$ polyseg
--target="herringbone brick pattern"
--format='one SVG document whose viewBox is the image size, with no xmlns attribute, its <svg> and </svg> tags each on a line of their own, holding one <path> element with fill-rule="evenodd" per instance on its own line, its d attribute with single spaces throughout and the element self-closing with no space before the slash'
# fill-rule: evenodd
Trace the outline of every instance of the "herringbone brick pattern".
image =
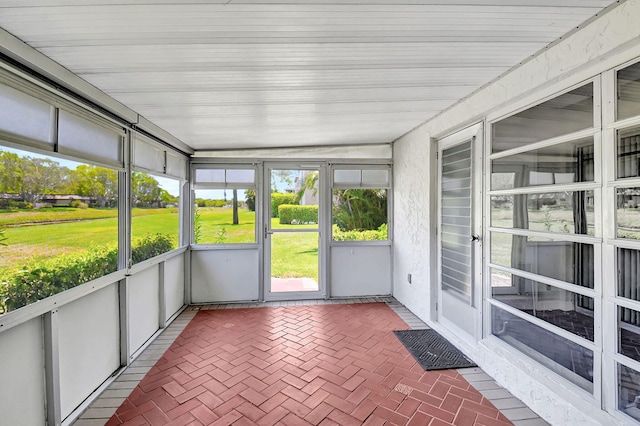
<svg viewBox="0 0 640 426">
<path fill-rule="evenodd" d="M 478 425 L 497 426 L 512 424 L 497 409 L 454 370 L 425 373 L 391 332 L 395 329 L 407 329 L 406 324 L 383 303 L 346 305 L 322 305 L 201 311 L 123 403 L 109 421 L 108 425 L 344 425 Z"/>
</svg>

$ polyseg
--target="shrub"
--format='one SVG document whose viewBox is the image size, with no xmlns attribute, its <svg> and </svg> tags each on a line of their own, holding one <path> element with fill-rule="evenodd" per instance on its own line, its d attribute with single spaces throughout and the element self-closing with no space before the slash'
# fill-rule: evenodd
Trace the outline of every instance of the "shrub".
<svg viewBox="0 0 640 426">
<path fill-rule="evenodd" d="M 283 204 L 278 207 L 279 224 L 303 224 L 318 223 L 318 205 L 299 205 Z"/>
<path fill-rule="evenodd" d="M 118 266 L 118 251 L 115 245 L 100 247 L 94 247 L 83 253 L 62 256 L 42 261 L 34 261 L 26 264 L 20 270 L 4 273 L 0 278 L 0 313 L 16 309 L 116 271 Z M 171 250 L 173 246 L 171 239 L 165 235 L 157 234 L 148 236 L 135 240 L 132 255 L 134 262 L 139 262 Z"/>
<path fill-rule="evenodd" d="M 132 241 L 132 262 L 135 264 L 167 252 L 174 248 L 173 242 L 169 236 L 161 234 L 151 234 L 144 237 L 135 239 Z"/>
<path fill-rule="evenodd" d="M 383 240 L 387 240 L 388 236 L 388 228 L 387 224 L 380 225 L 377 230 L 355 231 L 342 231 L 336 223 L 332 227 L 333 241 L 360 241 Z"/>
<path fill-rule="evenodd" d="M 271 217 L 278 217 L 279 212 L 278 211 L 279 206 L 285 204 L 289 205 L 293 205 L 297 204 L 295 200 L 296 196 L 295 194 L 283 193 L 279 193 L 275 192 L 271 194 Z"/>
<path fill-rule="evenodd" d="M 245 197 L 246 205 L 250 212 L 251 211 L 255 211 L 255 191 L 250 189 L 245 191 Z"/>
<path fill-rule="evenodd" d="M 71 207 L 81 209 L 86 209 L 89 207 L 88 204 L 85 203 L 80 201 L 81 200 L 75 200 L 71 202 Z"/>
</svg>

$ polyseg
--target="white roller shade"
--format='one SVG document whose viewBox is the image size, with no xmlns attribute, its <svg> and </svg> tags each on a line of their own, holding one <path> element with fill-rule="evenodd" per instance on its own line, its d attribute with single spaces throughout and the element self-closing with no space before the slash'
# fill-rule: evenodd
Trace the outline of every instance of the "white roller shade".
<svg viewBox="0 0 640 426">
<path fill-rule="evenodd" d="M 388 188 L 390 185 L 390 170 L 386 168 L 374 168 L 368 169 L 362 168 L 354 169 L 334 169 L 334 179 L 333 184 L 334 188 L 357 188 L 361 187 L 366 188 Z"/>
<path fill-rule="evenodd" d="M 132 164 L 135 169 L 157 173 L 161 174 L 165 174 L 165 151 L 160 145 L 155 143 L 149 139 L 135 133 L 133 143 L 133 153 Z"/>
<path fill-rule="evenodd" d="M 178 153 L 151 139 L 138 133 L 133 133 L 133 144 L 132 165 L 135 170 L 153 173 L 181 179 L 186 179 L 187 171 L 187 158 Z"/>
<path fill-rule="evenodd" d="M 186 157 L 178 155 L 172 153 L 167 151 L 166 154 L 166 175 L 168 176 L 175 177 L 181 179 L 186 179 L 187 169 L 187 161 Z"/>
<path fill-rule="evenodd" d="M 194 189 L 236 188 L 241 189 L 250 189 L 255 188 L 256 171 L 252 168 L 196 168 L 194 171 Z"/>
<path fill-rule="evenodd" d="M 13 135 L 31 140 L 39 144 L 46 145 L 53 147 L 52 126 L 53 106 L 45 102 L 6 85 L 0 83 L 0 131 L 6 139 L 11 139 Z"/>
<path fill-rule="evenodd" d="M 362 179 L 361 174 L 361 170 L 347 170 L 342 169 L 334 171 L 334 184 L 354 184 L 359 186 Z"/>
<path fill-rule="evenodd" d="M 88 119 L 64 110 L 60 110 L 58 122 L 58 152 L 78 156 L 84 158 L 94 159 L 107 164 L 123 167 L 123 131 L 114 126 L 102 125 Z"/>
</svg>

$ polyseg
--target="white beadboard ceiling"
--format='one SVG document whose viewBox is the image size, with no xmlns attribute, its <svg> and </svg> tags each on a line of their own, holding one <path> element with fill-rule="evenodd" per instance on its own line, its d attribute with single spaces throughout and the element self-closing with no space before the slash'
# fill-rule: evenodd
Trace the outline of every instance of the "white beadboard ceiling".
<svg viewBox="0 0 640 426">
<path fill-rule="evenodd" d="M 197 150 L 316 146 L 389 143 L 511 68 L 609 6 L 614 1 L 610 0 L 199 0 L 0 0 L 0 27 L 90 83 Z"/>
</svg>

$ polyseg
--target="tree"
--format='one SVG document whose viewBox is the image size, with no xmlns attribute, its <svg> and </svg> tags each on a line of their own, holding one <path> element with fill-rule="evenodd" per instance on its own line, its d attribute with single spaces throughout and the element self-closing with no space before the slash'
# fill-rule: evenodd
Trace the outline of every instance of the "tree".
<svg viewBox="0 0 640 426">
<path fill-rule="evenodd" d="M 99 207 L 114 207 L 117 205 L 118 193 L 118 172 L 110 169 L 87 165 L 79 165 L 76 169 L 71 172 L 72 188 L 70 192 L 74 194 L 95 198 Z"/>
<path fill-rule="evenodd" d="M 299 204 L 303 198 L 305 193 L 307 190 L 312 191 L 313 196 L 316 196 L 318 191 L 317 185 L 319 176 L 319 171 L 313 171 L 306 174 L 305 180 L 300 189 L 296 194 L 296 203 Z"/>
<path fill-rule="evenodd" d="M 159 186 L 159 182 L 154 178 L 146 173 L 134 172 L 132 175 L 132 183 L 133 205 L 140 207 L 149 207 L 160 206 L 162 199 L 164 190 Z"/>
<path fill-rule="evenodd" d="M 245 199 L 247 207 L 250 211 L 255 211 L 255 191 L 250 189 L 245 191 Z"/>
<path fill-rule="evenodd" d="M 387 191 L 383 189 L 348 189 L 344 190 L 334 190 L 334 204 L 333 211 L 334 221 L 342 231 L 348 231 L 353 230 L 362 231 L 376 229 L 381 225 L 387 222 Z"/>
<path fill-rule="evenodd" d="M 238 225 L 239 223 L 238 208 L 238 200 L 237 189 L 233 188 L 233 223 L 234 225 Z"/>
<path fill-rule="evenodd" d="M 22 180 L 19 192 L 23 200 L 34 204 L 43 198 L 43 196 L 49 194 L 58 194 L 68 187 L 70 180 L 70 170 L 55 161 L 48 159 L 34 158 L 26 156 L 20 163 L 22 174 Z"/>
<path fill-rule="evenodd" d="M 22 181 L 22 158 L 18 156 L 18 154 L 0 150 L 0 193 L 10 193 L 14 194 L 20 192 Z"/>
</svg>

